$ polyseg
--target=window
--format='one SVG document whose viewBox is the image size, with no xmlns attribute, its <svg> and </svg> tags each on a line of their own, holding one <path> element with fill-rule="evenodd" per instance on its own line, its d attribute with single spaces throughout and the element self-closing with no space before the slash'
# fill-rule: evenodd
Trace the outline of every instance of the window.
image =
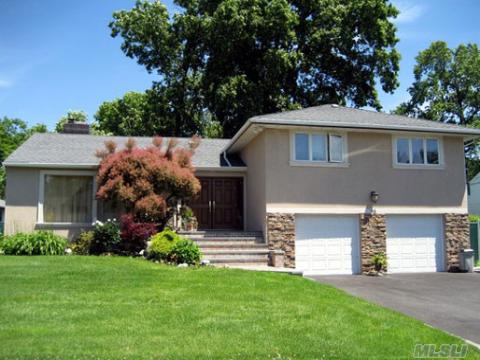
<svg viewBox="0 0 480 360">
<path fill-rule="evenodd" d="M 43 218 L 41 222 L 50 223 L 80 223 L 85 224 L 94 222 L 93 210 L 94 206 L 94 180 L 93 176 L 87 175 L 65 175 L 43 174 L 43 205 L 42 212 Z"/>
<path fill-rule="evenodd" d="M 344 146 L 345 148 L 344 136 L 336 134 L 316 133 L 295 133 L 294 138 L 294 152 L 293 157 L 295 161 L 318 163 L 344 163 Z"/>
<path fill-rule="evenodd" d="M 414 137 L 410 138 L 406 137 L 396 138 L 395 145 L 396 163 L 399 165 L 417 165 L 424 166 L 422 165 L 431 166 L 440 165 L 440 149 L 439 140 L 434 138 L 430 138 Z"/>
</svg>

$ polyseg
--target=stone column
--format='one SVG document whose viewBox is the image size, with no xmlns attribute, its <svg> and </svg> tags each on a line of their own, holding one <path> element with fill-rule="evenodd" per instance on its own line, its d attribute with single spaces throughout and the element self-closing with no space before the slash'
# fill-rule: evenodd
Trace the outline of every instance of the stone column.
<svg viewBox="0 0 480 360">
<path fill-rule="evenodd" d="M 386 226 L 385 215 L 381 214 L 362 214 L 360 217 L 360 225 L 361 233 L 360 231 L 361 255 L 361 271 L 365 274 L 374 269 L 372 258 L 374 255 L 382 252 L 386 254 Z"/>
<path fill-rule="evenodd" d="M 445 262 L 448 271 L 454 271 L 458 270 L 459 264 L 459 254 L 460 250 L 470 248 L 470 236 L 468 214 L 455 214 L 451 213 L 449 214 L 444 214 L 444 230 L 445 252 Z"/>
<path fill-rule="evenodd" d="M 267 236 L 268 246 L 270 250 L 281 250 L 285 253 L 284 263 L 284 267 L 295 268 L 295 215 L 290 213 L 267 213 Z"/>
</svg>

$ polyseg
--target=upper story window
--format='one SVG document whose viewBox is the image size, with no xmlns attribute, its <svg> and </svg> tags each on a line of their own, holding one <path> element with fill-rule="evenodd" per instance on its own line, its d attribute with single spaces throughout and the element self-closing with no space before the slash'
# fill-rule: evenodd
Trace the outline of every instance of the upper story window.
<svg viewBox="0 0 480 360">
<path fill-rule="evenodd" d="M 317 133 L 297 132 L 292 135 L 293 144 L 292 155 L 293 160 L 300 162 L 323 163 L 343 163 L 345 160 L 345 138 L 343 135 L 331 133 Z"/>
<path fill-rule="evenodd" d="M 405 166 L 423 166 L 434 167 L 442 164 L 442 158 L 441 143 L 439 139 L 426 137 L 395 137 L 394 156 L 396 165 Z"/>
<path fill-rule="evenodd" d="M 59 174 L 43 173 L 39 213 L 39 223 L 68 224 L 90 224 L 95 221 L 94 180 L 94 176 L 79 174 Z"/>
</svg>

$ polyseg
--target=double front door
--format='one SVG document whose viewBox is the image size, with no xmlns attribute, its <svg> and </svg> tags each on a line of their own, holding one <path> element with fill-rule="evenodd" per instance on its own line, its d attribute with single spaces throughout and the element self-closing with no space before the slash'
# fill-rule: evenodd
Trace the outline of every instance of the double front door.
<svg viewBox="0 0 480 360">
<path fill-rule="evenodd" d="M 191 207 L 197 219 L 199 229 L 203 230 L 214 229 L 228 229 L 243 230 L 243 178 L 213 177 L 200 177 L 201 189 L 200 194 L 190 204 Z"/>
</svg>

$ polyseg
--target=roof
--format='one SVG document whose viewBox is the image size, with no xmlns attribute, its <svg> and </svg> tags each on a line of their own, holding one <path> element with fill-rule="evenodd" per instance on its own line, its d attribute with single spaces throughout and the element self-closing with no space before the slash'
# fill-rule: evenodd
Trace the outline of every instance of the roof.
<svg viewBox="0 0 480 360">
<path fill-rule="evenodd" d="M 71 134 L 45 133 L 37 133 L 31 137 L 11 154 L 4 162 L 5 166 L 46 166 L 56 167 L 67 166 L 82 168 L 94 167 L 98 166 L 100 160 L 95 155 L 96 151 L 103 149 L 105 141 L 112 140 L 121 148 L 130 137 L 102 136 Z M 227 163 L 224 158 L 222 152 L 230 140 L 226 139 L 202 139 L 192 159 L 193 165 L 198 168 L 215 168 L 233 166 L 246 166 L 238 157 L 229 155 Z M 145 147 L 152 144 L 152 137 L 132 137 L 140 147 Z M 190 138 L 177 138 L 180 146 L 187 146 Z"/>
<path fill-rule="evenodd" d="M 475 129 L 457 125 L 422 119 L 414 118 L 368 110 L 344 107 L 334 104 L 327 104 L 303 109 L 263 115 L 252 117 L 233 138 L 231 143 L 228 145 L 227 150 L 233 151 L 233 146 L 237 141 L 250 126 L 255 124 L 262 125 L 305 126 L 312 126 L 334 128 L 367 129 L 373 130 L 404 131 L 408 131 L 451 134 L 460 135 L 471 138 L 480 137 L 480 129 Z"/>
<path fill-rule="evenodd" d="M 0 198 L 0 208 L 5 208 L 5 200 L 1 200 Z"/>
</svg>

